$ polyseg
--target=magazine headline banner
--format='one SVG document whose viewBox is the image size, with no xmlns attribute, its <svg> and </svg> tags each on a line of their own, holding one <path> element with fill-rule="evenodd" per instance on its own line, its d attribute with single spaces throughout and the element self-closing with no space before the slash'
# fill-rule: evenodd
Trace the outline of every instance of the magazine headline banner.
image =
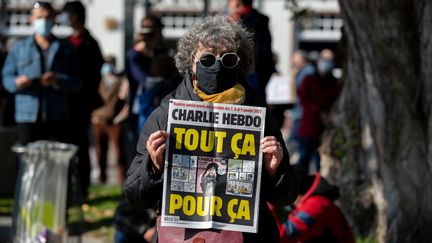
<svg viewBox="0 0 432 243">
<path fill-rule="evenodd" d="M 259 200 L 261 179 L 262 152 L 259 141 L 264 137 L 265 117 L 266 108 L 179 100 L 170 100 L 167 131 L 170 135 L 166 152 L 165 160 L 161 226 L 167 226 L 204 229 L 208 228 L 257 233 Z"/>
</svg>

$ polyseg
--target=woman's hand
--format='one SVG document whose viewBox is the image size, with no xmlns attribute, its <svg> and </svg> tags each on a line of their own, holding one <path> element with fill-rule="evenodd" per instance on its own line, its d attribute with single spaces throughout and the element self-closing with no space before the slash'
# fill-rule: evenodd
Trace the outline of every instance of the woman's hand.
<svg viewBox="0 0 432 243">
<path fill-rule="evenodd" d="M 264 159 L 264 165 L 266 170 L 268 174 L 272 177 L 274 176 L 279 165 L 283 157 L 283 150 L 280 144 L 274 136 L 266 136 L 268 137 L 264 137 L 261 141 L 262 150 L 264 154 L 263 161 Z"/>
<path fill-rule="evenodd" d="M 148 139 L 146 147 L 149 154 L 153 162 L 154 167 L 157 172 L 162 172 L 164 168 L 164 158 L 165 150 L 167 146 L 166 142 L 168 138 L 168 133 L 165 131 L 160 130 L 151 134 Z"/>
</svg>

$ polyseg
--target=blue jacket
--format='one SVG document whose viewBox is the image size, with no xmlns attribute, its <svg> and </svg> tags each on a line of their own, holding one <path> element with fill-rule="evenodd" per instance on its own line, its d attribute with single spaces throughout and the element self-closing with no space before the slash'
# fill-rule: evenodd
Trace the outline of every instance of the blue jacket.
<svg viewBox="0 0 432 243">
<path fill-rule="evenodd" d="M 19 123 L 33 123 L 37 121 L 39 111 L 42 107 L 42 117 L 43 121 L 64 121 L 69 120 L 69 92 L 78 91 L 81 87 L 79 64 L 77 54 L 73 46 L 63 40 L 54 38 L 47 52 L 47 66 L 45 70 L 55 72 L 58 82 L 56 86 L 44 87 L 40 84 L 41 70 L 41 60 L 37 45 L 32 36 L 16 43 L 11 49 L 7 57 L 2 71 L 3 79 L 3 85 L 8 92 L 15 94 L 15 120 Z M 33 81 L 32 84 L 23 89 L 18 90 L 15 83 L 16 77 L 24 75 Z"/>
</svg>

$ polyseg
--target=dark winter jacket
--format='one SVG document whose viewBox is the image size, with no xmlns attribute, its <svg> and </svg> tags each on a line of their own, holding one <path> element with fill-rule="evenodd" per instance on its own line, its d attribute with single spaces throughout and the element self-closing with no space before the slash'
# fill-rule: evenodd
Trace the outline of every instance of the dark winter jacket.
<svg viewBox="0 0 432 243">
<path fill-rule="evenodd" d="M 146 143 L 150 134 L 158 130 L 166 130 L 167 126 L 169 99 L 177 99 L 198 101 L 202 100 L 194 93 L 191 80 L 189 78 L 185 78 L 175 91 L 164 98 L 161 104 L 152 114 L 144 126 L 137 147 L 137 153 L 128 171 L 124 186 L 124 191 L 129 200 L 137 206 L 144 208 L 149 208 L 158 203 L 162 196 L 163 180 L 161 174 L 156 174 L 152 168 L 152 162 L 146 148 Z M 267 203 L 268 202 L 278 205 L 286 205 L 292 203 L 297 195 L 297 188 L 296 179 L 294 175 L 293 169 L 289 164 L 289 157 L 288 152 L 283 145 L 284 151 L 284 157 L 273 179 L 268 176 L 264 169 L 262 175 L 258 232 L 257 234 L 243 233 L 243 236 L 246 242 L 279 242 L 279 237 L 277 225 L 269 210 Z M 282 145 L 284 143 L 279 130 L 274 123 L 268 114 L 266 118 L 265 136 L 274 135 Z M 263 107 L 265 104 L 259 100 L 257 95 L 249 86 L 245 85 L 246 92 L 245 105 Z"/>
<path fill-rule="evenodd" d="M 250 9 L 252 10 L 240 16 L 241 21 L 243 26 L 251 32 L 253 33 L 254 49 L 255 60 L 254 58 L 255 66 L 255 71 L 258 79 L 259 85 L 260 90 L 262 97 L 265 97 L 265 89 L 269 80 L 271 76 L 275 71 L 272 48 L 271 44 L 272 42 L 271 36 L 269 28 L 269 18 L 261 13 L 254 9 Z"/>
<path fill-rule="evenodd" d="M 101 79 L 101 68 L 104 62 L 104 58 L 103 57 L 97 41 L 96 41 L 86 29 L 82 35 L 82 41 L 79 46 L 76 47 L 81 67 L 81 71 L 82 87 L 79 92 L 74 93 L 71 98 L 71 102 L 73 118 L 85 121 L 87 125 L 90 121 L 90 115 L 92 111 L 103 104 L 101 97 L 99 95 L 99 86 Z"/>
<path fill-rule="evenodd" d="M 305 194 L 301 200 L 297 208 L 290 214 L 288 219 L 280 225 L 281 229 L 281 242 L 292 243 L 298 242 L 309 243 L 317 242 L 322 243 L 354 243 L 354 239 L 350 228 L 340 209 L 332 202 L 338 198 L 339 192 L 337 186 L 332 186 L 323 178 L 317 173 L 311 187 Z"/>
<path fill-rule="evenodd" d="M 300 122 L 298 133 L 298 137 L 304 139 L 319 139 L 324 129 L 324 124 L 322 120 L 322 113 L 328 112 L 341 91 L 341 86 L 335 78 L 331 75 L 324 78 L 316 74 L 306 76 L 303 80 L 300 89 L 299 94 L 301 105 L 303 109 L 303 113 Z"/>
</svg>

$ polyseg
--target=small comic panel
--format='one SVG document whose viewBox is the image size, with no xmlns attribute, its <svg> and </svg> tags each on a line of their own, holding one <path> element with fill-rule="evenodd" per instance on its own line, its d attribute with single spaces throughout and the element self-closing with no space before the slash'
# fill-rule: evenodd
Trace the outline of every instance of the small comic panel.
<svg viewBox="0 0 432 243">
<path fill-rule="evenodd" d="M 237 180 L 238 178 L 238 172 L 228 172 L 228 179 L 231 180 Z"/>
<path fill-rule="evenodd" d="M 176 181 L 172 180 L 171 183 L 171 191 L 184 191 L 184 186 L 183 188 L 184 183 L 180 181 Z"/>
<path fill-rule="evenodd" d="M 252 174 L 255 170 L 255 161 L 251 160 L 244 160 L 243 163 L 243 172 L 252 172 Z"/>
<path fill-rule="evenodd" d="M 189 176 L 189 182 L 194 182 L 195 184 L 196 178 L 196 168 L 192 168 L 194 169 L 190 169 Z"/>
<path fill-rule="evenodd" d="M 188 155 L 183 155 L 182 158 L 182 165 L 180 166 L 185 167 L 190 167 L 190 156 Z"/>
<path fill-rule="evenodd" d="M 192 168 L 196 168 L 197 166 L 197 156 L 191 156 L 190 159 L 190 167 Z"/>
<path fill-rule="evenodd" d="M 253 189 L 253 185 L 254 184 L 245 182 L 237 181 L 228 181 L 227 184 L 226 193 L 230 195 L 243 196 L 248 197 L 252 197 Z"/>
<path fill-rule="evenodd" d="M 247 173 L 247 175 L 246 180 L 250 182 L 253 182 L 254 178 L 254 174 L 252 173 Z"/>
<path fill-rule="evenodd" d="M 252 196 L 252 189 L 253 191 L 252 183 L 240 182 L 239 183 L 239 188 L 240 188 L 239 190 L 241 195 L 246 196 Z"/>
<path fill-rule="evenodd" d="M 184 183 L 184 191 L 187 192 L 195 192 L 195 183 Z"/>
<path fill-rule="evenodd" d="M 228 171 L 234 171 L 241 172 L 242 170 L 242 160 L 229 159 L 228 162 Z"/>
<path fill-rule="evenodd" d="M 189 173 L 189 168 L 175 167 L 173 167 L 172 170 L 172 179 L 174 180 L 187 182 L 188 181 Z"/>
<path fill-rule="evenodd" d="M 173 158 L 172 162 L 173 166 L 181 166 L 182 164 L 182 155 L 178 154 L 173 154 Z"/>
</svg>

